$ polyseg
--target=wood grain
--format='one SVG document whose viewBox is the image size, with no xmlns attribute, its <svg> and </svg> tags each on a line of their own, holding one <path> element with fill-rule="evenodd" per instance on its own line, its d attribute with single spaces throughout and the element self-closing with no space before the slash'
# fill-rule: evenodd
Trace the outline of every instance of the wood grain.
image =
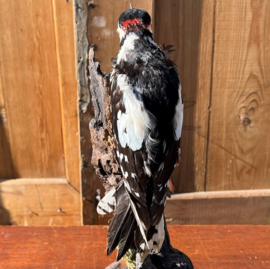
<svg viewBox="0 0 270 269">
<path fill-rule="evenodd" d="M 167 200 L 165 211 L 166 220 L 168 224 L 252 224 L 269 225 L 270 223 L 269 207 L 270 201 L 270 190 L 251 190 L 249 191 L 223 191 L 201 192 L 172 195 L 172 198 Z"/>
<path fill-rule="evenodd" d="M 12 175 L 7 174 L 1 177 L 61 177 L 65 176 L 64 158 L 62 135 L 61 130 L 61 116 L 57 65 L 55 43 L 52 3 L 41 1 L 19 1 L 17 2 L 0 0 L 0 26 L 1 30 L 0 43 L 0 56 L 2 85 L 5 97 L 6 125 L 9 130 L 9 144 L 13 169 Z"/>
<path fill-rule="evenodd" d="M 215 39 L 212 81 L 211 115 L 209 137 L 209 145 L 206 190 L 227 190 L 250 189 L 261 189 L 270 187 L 270 134 L 269 130 L 270 122 L 270 93 L 269 89 L 270 81 L 270 20 L 269 16 L 270 8 L 270 2 L 266 0 L 258 1 L 245 1 L 237 0 L 231 5 L 224 1 L 216 1 L 215 18 Z"/>
<path fill-rule="evenodd" d="M 199 1 L 195 0 L 189 1 L 170 0 L 170 1 L 157 0 L 155 3 L 155 39 L 158 44 L 170 44 L 174 45 L 175 52 L 171 53 L 171 58 L 175 63 L 179 72 L 182 86 L 182 92 L 184 104 L 184 121 L 181 142 L 182 153 L 181 158 L 180 165 L 173 174 L 172 179 L 177 192 L 204 191 L 205 189 L 206 156 L 208 129 L 208 112 L 210 93 L 212 54 L 213 27 L 214 1 Z"/>
<path fill-rule="evenodd" d="M 0 234 L 2 239 L 0 243 L 0 268 L 80 268 L 103 269 L 115 260 L 115 253 L 108 257 L 105 252 L 106 246 L 106 235 L 107 229 L 100 226 L 85 226 L 83 227 L 0 227 Z M 215 226 L 168 226 L 172 245 L 187 254 L 191 259 L 195 268 L 204 269 L 223 269 L 270 268 L 270 226 Z"/>
<path fill-rule="evenodd" d="M 64 149 L 66 178 L 73 187 L 81 192 L 80 162 L 79 153 L 80 149 L 79 144 L 79 134 L 78 111 L 78 104 L 77 81 L 76 74 L 75 51 L 75 38 L 74 27 L 73 6 L 73 1 L 60 1 L 52 0 L 53 7 L 54 25 L 56 45 L 56 50 L 58 71 L 61 106 L 62 130 Z"/>
<path fill-rule="evenodd" d="M 0 201 L 0 213 L 1 219 L 0 224 L 5 225 L 9 224 L 25 226 L 34 225 L 51 225 L 55 226 L 60 225 L 81 225 L 81 197 L 79 192 L 69 185 L 66 179 L 60 178 L 52 178 L 38 179 L 30 178 L 28 179 L 21 179 L 9 180 L 1 182 L 0 187 L 1 200 Z M 5 220 L 1 220 L 4 215 Z"/>
<path fill-rule="evenodd" d="M 97 218 L 98 220 L 96 209 L 97 204 L 96 195 L 99 190 L 103 190 L 102 184 L 95 174 L 94 168 L 91 164 L 91 156 L 92 152 L 89 125 L 90 121 L 94 117 L 92 108 L 90 104 L 91 98 L 89 88 L 89 79 L 87 71 L 88 69 L 88 53 L 89 43 L 87 37 L 87 23 L 88 17 L 87 17 L 89 5 L 83 0 L 74 0 L 73 2 L 74 6 L 76 43 L 76 69 L 78 84 L 79 119 L 80 139 L 81 179 L 82 201 L 83 201 L 82 214 L 83 224 L 97 224 Z"/>
</svg>

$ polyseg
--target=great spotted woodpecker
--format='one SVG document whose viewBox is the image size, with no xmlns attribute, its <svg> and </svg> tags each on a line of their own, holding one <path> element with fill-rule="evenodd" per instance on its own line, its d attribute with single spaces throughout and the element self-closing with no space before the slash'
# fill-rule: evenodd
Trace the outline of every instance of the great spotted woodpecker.
<svg viewBox="0 0 270 269">
<path fill-rule="evenodd" d="M 140 255 L 142 262 L 149 253 L 158 253 L 162 246 L 165 234 L 164 229 L 164 218 L 163 214 L 168 190 L 169 179 L 174 168 L 178 162 L 180 150 L 179 145 L 183 120 L 183 107 L 179 77 L 175 67 L 171 61 L 167 58 L 167 54 L 154 42 L 151 30 L 151 18 L 146 11 L 133 8 L 122 13 L 119 18 L 117 31 L 120 37 L 120 50 L 113 62 L 113 70 L 111 74 L 112 106 L 113 128 L 116 147 L 116 153 L 124 180 L 120 185 L 110 191 L 100 202 L 97 209 L 101 215 L 115 210 L 108 232 L 107 254 L 110 254 L 118 246 L 117 261 L 121 258 L 131 246 L 135 247 Z"/>
</svg>

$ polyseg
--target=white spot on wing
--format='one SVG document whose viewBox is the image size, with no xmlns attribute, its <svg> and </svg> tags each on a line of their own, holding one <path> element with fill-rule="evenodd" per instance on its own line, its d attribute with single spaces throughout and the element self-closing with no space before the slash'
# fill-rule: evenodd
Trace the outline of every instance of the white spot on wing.
<svg viewBox="0 0 270 269">
<path fill-rule="evenodd" d="M 146 173 L 150 178 L 151 174 L 151 171 L 146 162 L 144 160 L 144 168 Z"/>
<path fill-rule="evenodd" d="M 120 166 L 121 171 L 124 176 L 124 171 L 122 166 Z"/>
<path fill-rule="evenodd" d="M 124 155 L 125 162 L 129 163 L 127 156 L 128 155 Z"/>
<path fill-rule="evenodd" d="M 140 194 L 136 192 L 134 192 L 137 197 L 140 197 Z"/>
<path fill-rule="evenodd" d="M 131 193 L 131 191 L 129 183 L 126 181 L 124 181 L 125 186 L 127 190 Z"/>
<path fill-rule="evenodd" d="M 179 98 L 178 102 L 176 106 L 175 115 L 173 121 L 174 128 L 175 132 L 175 139 L 178 140 L 180 139 L 182 130 L 183 118 L 183 110 L 184 106 L 182 102 L 181 93 L 181 85 L 179 85 Z"/>
<path fill-rule="evenodd" d="M 164 169 L 164 163 L 165 162 L 161 163 L 158 169 L 158 171 L 160 171 Z"/>
<path fill-rule="evenodd" d="M 131 177 L 135 179 L 136 178 L 136 174 L 135 173 L 131 173 Z"/>
</svg>

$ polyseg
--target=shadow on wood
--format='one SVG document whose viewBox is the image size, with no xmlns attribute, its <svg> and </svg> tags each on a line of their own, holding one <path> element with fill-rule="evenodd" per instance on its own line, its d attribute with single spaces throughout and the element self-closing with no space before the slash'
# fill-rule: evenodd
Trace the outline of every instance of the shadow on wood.
<svg viewBox="0 0 270 269">
<path fill-rule="evenodd" d="M 208 124 L 208 113 L 210 89 L 212 49 L 214 1 L 193 0 L 189 1 L 181 0 L 168 0 L 170 1 L 157 0 L 155 3 L 155 29 L 154 34 L 156 42 L 160 45 L 165 44 L 169 44 L 174 45 L 175 51 L 169 56 L 177 66 L 180 76 L 184 106 L 184 118 L 182 135 L 181 140 L 181 150 L 182 154 L 180 164 L 173 173 L 172 178 L 176 192 L 188 192 L 205 191 L 205 176 Z"/>
<path fill-rule="evenodd" d="M 5 125 L 6 125 L 6 114 L 4 104 L 4 96 L 2 90 L 2 88 L 0 88 L 0 225 L 13 225 L 9 211 L 4 207 L 1 195 L 2 190 L 1 189 L 1 182 L 10 178 L 16 177 L 18 176 L 15 168 L 12 161 L 12 157 L 11 152 L 10 145 L 7 134 L 6 133 L 8 130 Z"/>
</svg>

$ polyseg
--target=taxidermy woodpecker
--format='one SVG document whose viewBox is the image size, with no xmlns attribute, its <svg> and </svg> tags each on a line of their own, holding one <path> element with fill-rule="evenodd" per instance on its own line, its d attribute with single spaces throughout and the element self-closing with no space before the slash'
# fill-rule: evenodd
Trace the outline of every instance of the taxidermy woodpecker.
<svg viewBox="0 0 270 269">
<path fill-rule="evenodd" d="M 181 134 L 183 118 L 183 105 L 181 97 L 181 89 L 178 74 L 174 65 L 167 57 L 166 49 L 162 50 L 153 40 L 151 29 L 151 19 L 148 13 L 143 10 L 131 8 L 120 15 L 117 31 L 120 37 L 120 50 L 113 62 L 113 70 L 111 74 L 112 108 L 112 119 L 116 150 L 116 154 L 123 177 L 123 182 L 106 194 L 99 203 L 97 209 L 98 213 L 103 214 L 114 211 L 114 215 L 108 231 L 107 252 L 108 256 L 118 246 L 117 260 L 121 259 L 130 247 L 135 247 L 140 255 L 141 261 L 150 253 L 158 253 L 162 246 L 165 234 L 164 229 L 164 218 L 163 214 L 168 192 L 169 179 L 174 168 L 178 162 L 180 150 L 179 145 Z"/>
</svg>

